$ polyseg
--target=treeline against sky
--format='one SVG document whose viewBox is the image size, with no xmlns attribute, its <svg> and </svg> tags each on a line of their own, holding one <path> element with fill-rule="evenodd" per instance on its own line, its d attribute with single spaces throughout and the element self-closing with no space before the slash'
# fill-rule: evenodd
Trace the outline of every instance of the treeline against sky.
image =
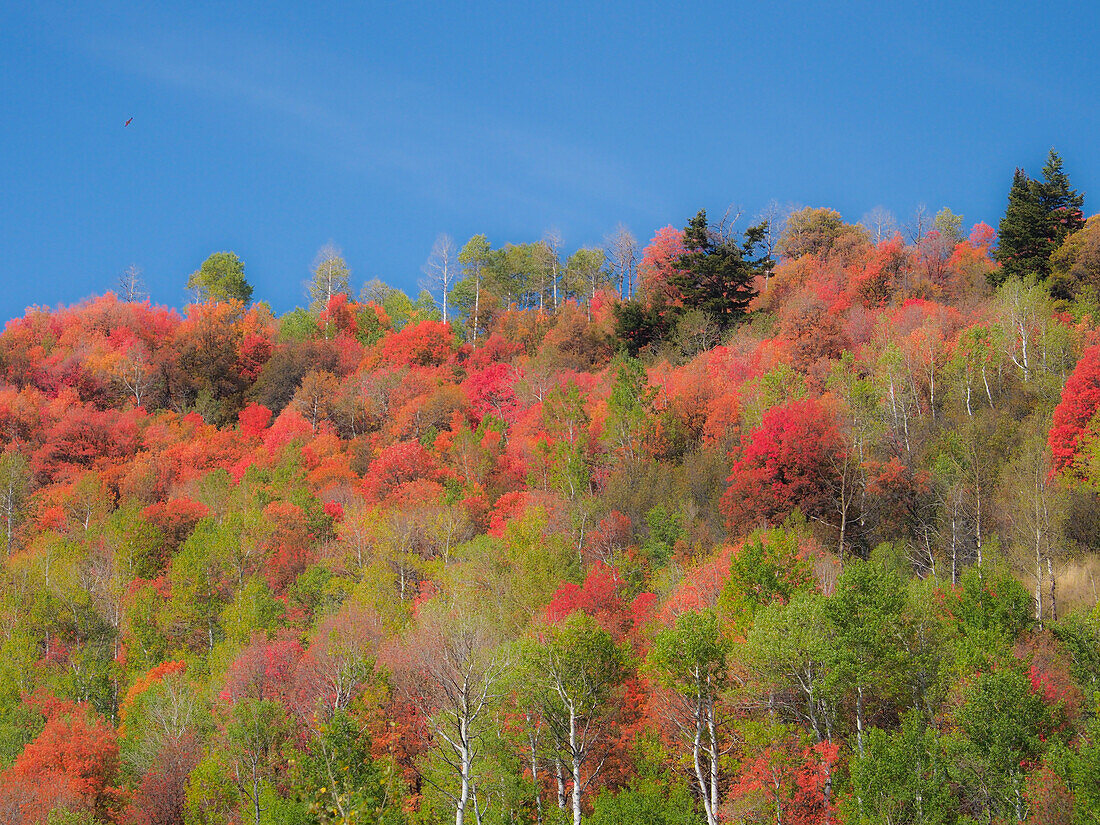
<svg viewBox="0 0 1100 825">
<path fill-rule="evenodd" d="M 314 264 L 309 306 L 277 317 L 254 295 L 235 254 L 216 252 L 189 279 L 197 299 L 181 312 L 142 301 L 139 273 L 130 271 L 120 291 L 68 308 L 29 310 L 0 335 L 0 819 L 8 823 L 167 825 L 323 823 L 842 823 L 1095 822 L 1100 815 L 1100 627 L 1095 577 L 1100 567 L 1100 216 L 1087 220 L 1054 152 L 1037 180 L 1018 171 L 999 230 L 942 211 L 904 236 L 883 220 L 853 225 L 828 208 L 808 208 L 748 226 L 699 214 L 640 245 L 621 227 L 605 247 L 562 256 L 557 238 L 494 248 L 486 237 L 436 243 L 419 298 L 374 281 L 355 291 L 339 250 L 326 248 Z"/>
</svg>

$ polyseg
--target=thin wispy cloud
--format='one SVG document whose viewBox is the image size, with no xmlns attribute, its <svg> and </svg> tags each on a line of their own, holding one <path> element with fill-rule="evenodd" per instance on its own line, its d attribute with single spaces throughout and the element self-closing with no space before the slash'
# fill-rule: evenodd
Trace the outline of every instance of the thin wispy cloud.
<svg viewBox="0 0 1100 825">
<path fill-rule="evenodd" d="M 258 39 L 229 43 L 197 32 L 147 41 L 138 47 L 101 32 L 84 36 L 84 46 L 99 58 L 176 91 L 223 104 L 245 107 L 281 119 L 286 126 L 264 138 L 291 145 L 295 150 L 351 174 L 375 178 L 398 174 L 405 186 L 447 208 L 508 202 L 521 209 L 542 213 L 563 212 L 562 202 L 653 204 L 655 196 L 633 183 L 635 176 L 607 152 L 598 151 L 589 143 L 511 121 L 499 110 L 478 106 L 473 99 L 449 100 L 427 84 L 368 71 L 348 61 L 310 53 L 307 47 L 293 52 Z M 296 84 L 292 79 L 305 74 L 303 64 L 322 67 L 322 73 L 332 79 L 331 88 L 318 91 Z M 448 156 L 468 159 L 466 164 L 443 161 L 439 151 L 441 142 L 448 142 Z M 485 174 L 487 165 L 507 170 L 509 175 Z M 210 57 L 224 52 L 225 60 Z"/>
</svg>

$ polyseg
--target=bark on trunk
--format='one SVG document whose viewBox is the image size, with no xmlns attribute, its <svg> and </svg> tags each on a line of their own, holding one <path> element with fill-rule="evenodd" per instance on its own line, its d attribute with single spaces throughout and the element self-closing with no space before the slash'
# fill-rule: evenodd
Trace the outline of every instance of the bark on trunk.
<svg viewBox="0 0 1100 825">
<path fill-rule="evenodd" d="M 569 730 L 572 774 L 572 793 L 573 825 L 581 825 L 582 818 L 581 803 L 581 794 L 582 790 L 581 777 L 582 759 L 578 756 L 577 739 L 577 723 L 575 710 L 570 706 Z"/>
<path fill-rule="evenodd" d="M 1056 582 L 1053 570 L 1052 561 L 1048 554 L 1046 561 L 1049 585 L 1049 593 L 1050 617 L 1052 622 L 1057 622 L 1058 618 L 1056 596 Z"/>
</svg>

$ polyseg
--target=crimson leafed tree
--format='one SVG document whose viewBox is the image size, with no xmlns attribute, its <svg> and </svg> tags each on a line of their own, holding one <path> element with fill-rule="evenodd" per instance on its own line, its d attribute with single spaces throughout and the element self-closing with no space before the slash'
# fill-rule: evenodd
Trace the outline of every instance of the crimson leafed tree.
<svg viewBox="0 0 1100 825">
<path fill-rule="evenodd" d="M 752 432 L 743 451 L 734 463 L 722 504 L 730 530 L 736 532 L 748 527 L 781 521 L 797 507 L 810 518 L 824 518 L 830 509 L 835 479 L 844 460 L 845 448 L 835 423 L 821 402 L 806 398 L 765 412 L 761 425 Z"/>
<path fill-rule="evenodd" d="M 1072 374 L 1066 381 L 1060 402 L 1054 411 L 1052 425 L 1049 435 L 1049 443 L 1055 471 L 1071 469 L 1080 450 L 1095 434 L 1091 423 L 1100 405 L 1100 344 L 1085 350 Z"/>
<path fill-rule="evenodd" d="M 471 411 L 480 419 L 487 415 L 492 415 L 507 423 L 511 423 L 521 406 L 517 399 L 514 388 L 518 375 L 515 369 L 506 363 L 495 363 L 483 369 L 472 371 L 462 385 L 463 390 L 469 399 Z"/>
<path fill-rule="evenodd" d="M 383 345 L 384 354 L 388 362 L 397 365 L 407 365 L 424 367 L 440 365 L 449 359 L 453 353 L 454 338 L 450 327 L 440 322 L 425 320 L 418 323 L 411 323 L 386 339 Z"/>
<path fill-rule="evenodd" d="M 560 586 L 546 608 L 546 620 L 551 624 L 560 624 L 575 612 L 580 611 L 589 616 L 618 643 L 626 641 L 635 624 L 637 614 L 632 603 L 624 598 L 625 582 L 615 568 L 601 561 L 597 561 L 590 567 L 582 585 L 566 582 Z M 638 594 L 637 601 L 648 594 Z"/>
<path fill-rule="evenodd" d="M 362 487 L 369 500 L 380 501 L 400 488 L 419 479 L 434 478 L 439 474 L 438 462 L 418 441 L 408 441 L 393 444 L 383 449 L 377 459 L 373 461 L 364 476 Z"/>
<path fill-rule="evenodd" d="M 651 302 L 660 294 L 670 303 L 673 299 L 675 292 L 671 285 L 673 279 L 677 272 L 677 266 L 680 259 L 687 250 L 684 245 L 684 232 L 669 225 L 659 230 L 644 249 L 639 271 L 641 297 Z"/>
<path fill-rule="evenodd" d="M 295 674 L 303 650 L 296 640 L 285 638 L 270 641 L 258 635 L 237 657 L 227 671 L 220 697 L 223 701 L 232 703 L 247 698 L 258 700 L 274 700 L 292 706 L 295 698 Z"/>
<path fill-rule="evenodd" d="M 808 747 L 796 732 L 784 733 L 781 727 L 772 732 L 772 741 L 753 758 L 745 760 L 739 780 L 731 791 L 732 807 L 741 816 L 747 814 L 755 818 L 740 821 L 770 821 L 782 825 L 827 825 L 836 821 L 830 794 L 830 776 L 839 751 L 839 745 L 826 741 Z"/>
</svg>

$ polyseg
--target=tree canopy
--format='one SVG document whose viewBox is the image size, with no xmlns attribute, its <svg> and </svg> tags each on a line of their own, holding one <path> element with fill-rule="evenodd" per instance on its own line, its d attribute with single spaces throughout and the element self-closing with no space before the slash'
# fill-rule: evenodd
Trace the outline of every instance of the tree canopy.
<svg viewBox="0 0 1100 825">
<path fill-rule="evenodd" d="M 309 304 L 278 316 L 251 295 L 236 255 L 218 252 L 193 276 L 200 299 L 179 311 L 111 293 L 69 307 L 31 308 L 0 331 L 0 820 L 51 825 L 180 825 L 371 823 L 762 823 L 993 822 L 1094 823 L 1099 811 L 1100 610 L 1093 581 L 1100 561 L 1100 309 L 1091 267 L 1096 217 L 1073 229 L 1079 202 L 1053 154 L 1039 184 L 1018 173 L 1012 219 L 1033 218 L 1051 270 L 1013 275 L 1012 233 L 922 209 L 903 236 L 877 215 L 873 233 L 826 208 L 793 209 L 786 224 L 710 222 L 702 209 L 683 228 L 659 227 L 640 251 L 622 226 L 601 246 L 568 246 L 558 233 L 500 244 L 476 234 L 460 249 L 441 238 L 427 266 L 432 294 L 411 295 L 376 278 L 357 284 L 333 247 L 316 260 Z"/>
<path fill-rule="evenodd" d="M 247 303 L 252 295 L 252 288 L 244 278 L 244 263 L 232 252 L 219 252 L 211 254 L 196 271 L 189 276 L 187 287 L 194 292 L 198 300 L 219 302 L 236 301 Z"/>
</svg>

